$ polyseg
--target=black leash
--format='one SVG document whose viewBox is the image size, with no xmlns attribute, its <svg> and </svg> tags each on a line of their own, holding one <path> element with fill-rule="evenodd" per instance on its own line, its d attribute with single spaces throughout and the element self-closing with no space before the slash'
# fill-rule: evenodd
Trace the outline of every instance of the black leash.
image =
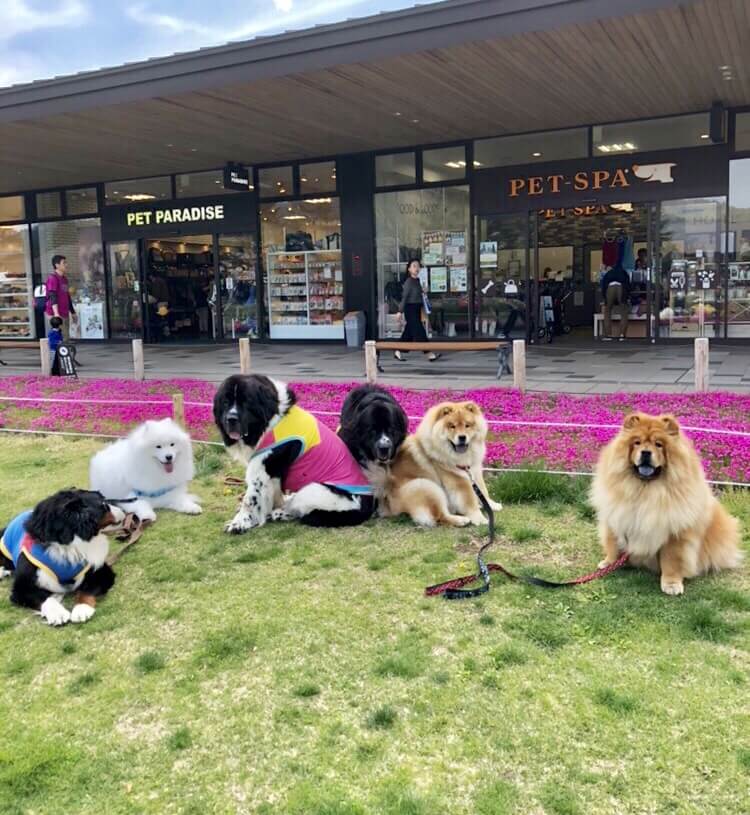
<svg viewBox="0 0 750 815">
<path fill-rule="evenodd" d="M 484 552 L 495 543 L 495 526 L 494 513 L 487 499 L 476 483 L 470 470 L 466 469 L 474 491 L 488 520 L 489 531 L 488 540 L 479 550 L 477 557 L 478 574 L 468 575 L 425 588 L 425 596 L 443 595 L 447 600 L 468 599 L 479 596 L 489 591 L 491 581 L 489 572 L 496 571 L 501 573 L 511 580 L 550 589 L 581 585 L 607 575 L 623 566 L 628 561 L 628 554 L 624 553 L 613 563 L 570 581 L 556 582 L 533 576 L 519 575 L 514 574 L 498 563 L 486 564 L 483 558 Z M 483 585 L 470 589 L 462 588 L 480 579 Z"/>
</svg>

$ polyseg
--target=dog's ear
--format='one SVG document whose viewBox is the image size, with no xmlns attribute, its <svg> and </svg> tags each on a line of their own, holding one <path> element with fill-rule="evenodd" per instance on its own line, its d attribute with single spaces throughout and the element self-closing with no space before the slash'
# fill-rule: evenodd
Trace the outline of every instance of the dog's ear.
<svg viewBox="0 0 750 815">
<path fill-rule="evenodd" d="M 638 426 L 642 422 L 642 417 L 640 413 L 633 413 L 626 416 L 623 422 L 623 429 L 627 430 L 631 430 Z"/>
<path fill-rule="evenodd" d="M 452 404 L 445 404 L 439 411 L 439 418 L 441 418 L 449 415 L 453 412 L 454 408 Z"/>
<path fill-rule="evenodd" d="M 468 401 L 463 404 L 464 409 L 476 415 L 479 415 L 481 411 L 480 407 L 473 401 Z"/>
<path fill-rule="evenodd" d="M 665 414 L 660 417 L 661 422 L 663 423 L 667 433 L 670 435 L 677 436 L 680 434 L 680 426 L 676 418 L 670 414 Z"/>
</svg>

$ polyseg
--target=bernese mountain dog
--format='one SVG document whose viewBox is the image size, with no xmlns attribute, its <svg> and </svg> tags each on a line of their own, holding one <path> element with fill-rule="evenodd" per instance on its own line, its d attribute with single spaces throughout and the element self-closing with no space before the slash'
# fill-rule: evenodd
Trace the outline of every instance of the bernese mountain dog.
<svg viewBox="0 0 750 815">
<path fill-rule="evenodd" d="M 213 406 L 214 418 L 228 452 L 245 466 L 247 490 L 236 516 L 224 526 L 226 532 L 239 534 L 272 520 L 298 519 L 308 525 L 332 527 L 357 525 L 371 518 L 375 505 L 372 487 L 342 439 L 297 404 L 295 394 L 286 384 L 261 375 L 234 375 L 225 380 L 216 393 Z"/>
<path fill-rule="evenodd" d="M 34 509 L 20 513 L 0 533 L 0 578 L 12 576 L 11 602 L 37 611 L 49 625 L 58 626 L 71 622 L 80 623 L 89 620 L 95 613 L 96 598 L 105 595 L 114 584 L 115 574 L 106 561 L 109 545 L 105 530 L 116 527 L 126 515 L 119 507 L 109 504 L 101 493 L 67 488 L 41 501 Z M 75 604 L 70 612 L 60 601 L 61 596 L 75 592 Z"/>
</svg>

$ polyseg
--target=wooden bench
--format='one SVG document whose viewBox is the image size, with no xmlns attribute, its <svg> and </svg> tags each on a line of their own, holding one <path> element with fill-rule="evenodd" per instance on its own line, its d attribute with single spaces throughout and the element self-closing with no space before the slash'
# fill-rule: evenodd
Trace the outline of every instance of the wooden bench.
<svg viewBox="0 0 750 815">
<path fill-rule="evenodd" d="M 377 381 L 378 363 L 378 352 L 387 350 L 435 352 L 478 351 L 489 350 L 496 351 L 498 356 L 498 368 L 496 378 L 501 379 L 503 375 L 513 373 L 515 386 L 525 390 L 525 343 L 522 339 L 511 342 L 493 340 L 487 341 L 452 341 L 406 342 L 398 340 L 387 340 L 383 341 L 366 341 L 365 346 L 365 365 L 367 381 L 373 383 Z M 510 364 L 511 353 L 514 359 L 513 369 Z"/>
<path fill-rule="evenodd" d="M 49 352 L 49 347 L 47 338 L 41 338 L 37 344 L 34 340 L 0 340 L 0 351 L 3 349 L 38 349 L 40 354 L 41 366 L 43 375 L 49 375 L 51 366 Z M 8 364 L 0 358 L 0 365 L 6 366 Z"/>
</svg>

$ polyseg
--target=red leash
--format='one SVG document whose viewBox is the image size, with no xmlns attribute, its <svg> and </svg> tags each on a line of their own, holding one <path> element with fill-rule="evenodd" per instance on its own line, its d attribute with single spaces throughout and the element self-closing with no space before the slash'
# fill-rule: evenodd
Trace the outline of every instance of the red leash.
<svg viewBox="0 0 750 815">
<path fill-rule="evenodd" d="M 629 555 L 624 552 L 615 562 L 573 580 L 561 582 L 549 581 L 542 578 L 514 574 L 498 563 L 490 563 L 485 565 L 488 572 L 500 572 L 510 579 L 547 588 L 559 588 L 584 584 L 605 576 L 622 567 L 627 562 Z M 425 596 L 435 596 L 458 590 L 482 578 L 481 573 L 464 576 L 425 588 Z"/>
</svg>

